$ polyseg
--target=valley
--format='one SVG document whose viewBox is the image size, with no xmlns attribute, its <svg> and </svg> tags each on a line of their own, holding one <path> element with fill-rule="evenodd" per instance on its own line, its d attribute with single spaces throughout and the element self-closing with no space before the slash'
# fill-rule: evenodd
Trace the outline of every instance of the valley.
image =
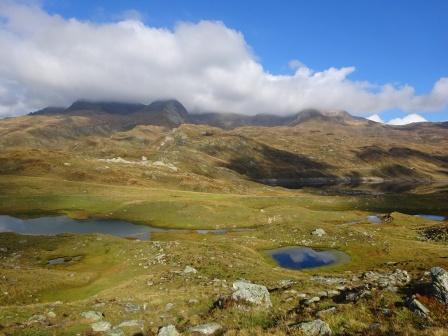
<svg viewBox="0 0 448 336">
<path fill-rule="evenodd" d="M 331 329 L 334 335 L 444 335 L 447 323 L 447 306 L 432 291 L 439 278 L 433 267 L 448 269 L 446 230 L 448 211 L 448 123 L 423 123 L 392 127 L 337 111 L 306 110 L 291 116 L 249 116 L 211 113 L 191 114 L 179 102 L 170 100 L 145 104 L 76 102 L 67 108 L 49 108 L 28 115 L 0 120 L 0 232 L 0 299 L 0 335 L 175 335 L 173 328 L 182 334 L 204 335 L 203 329 L 213 329 L 212 335 L 311 335 L 307 328 Z M 30 230 L 33 221 L 42 225 L 64 221 L 70 225 L 119 225 L 99 233 L 95 226 L 91 231 Z M 268 251 L 284 251 L 277 259 Z M 133 234 L 147 231 L 151 234 L 144 238 Z"/>
</svg>

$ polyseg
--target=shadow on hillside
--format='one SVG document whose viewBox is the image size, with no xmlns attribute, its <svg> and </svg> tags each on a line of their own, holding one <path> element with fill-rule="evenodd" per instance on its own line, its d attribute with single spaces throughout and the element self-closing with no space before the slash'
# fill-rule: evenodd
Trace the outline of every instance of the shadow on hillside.
<svg viewBox="0 0 448 336">
<path fill-rule="evenodd" d="M 295 188 L 292 184 L 304 179 L 325 180 L 327 184 L 331 179 L 337 178 L 327 171 L 332 167 L 330 165 L 312 160 L 304 156 L 277 149 L 264 145 L 260 145 L 251 155 L 247 155 L 240 153 L 231 158 L 225 166 L 228 168 L 248 177 L 249 179 L 266 184 Z"/>
<path fill-rule="evenodd" d="M 448 164 L 448 155 L 433 155 L 420 151 L 413 149 L 402 147 L 394 147 L 386 150 L 377 146 L 367 146 L 358 151 L 354 152 L 357 157 L 362 160 L 366 162 L 370 162 L 377 161 L 383 159 L 395 159 L 399 158 L 406 159 L 411 159 L 413 158 L 427 161 L 444 166 Z"/>
</svg>

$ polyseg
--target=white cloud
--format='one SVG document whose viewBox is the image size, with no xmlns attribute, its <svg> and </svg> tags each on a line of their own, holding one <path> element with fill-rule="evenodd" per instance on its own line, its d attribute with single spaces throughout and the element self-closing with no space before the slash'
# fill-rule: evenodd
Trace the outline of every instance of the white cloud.
<svg viewBox="0 0 448 336">
<path fill-rule="evenodd" d="M 425 118 L 418 114 L 410 114 L 402 118 L 396 118 L 389 121 L 388 124 L 393 125 L 404 125 L 412 123 L 424 122 L 428 121 Z"/>
<path fill-rule="evenodd" d="M 191 110 L 227 111 L 251 114 L 260 113 L 286 114 L 310 107 L 325 109 L 343 109 L 359 115 L 367 115 L 389 109 L 399 109 L 410 112 L 439 110 L 448 105 L 448 78 L 442 78 L 436 82 L 431 92 L 419 97 L 411 86 L 396 87 L 390 84 L 376 86 L 369 83 L 350 80 L 349 75 L 355 71 L 355 67 L 331 68 L 316 72 L 296 61 L 290 63 L 294 68 L 293 75 L 277 75 L 267 72 L 258 61 L 241 33 L 231 29 L 219 22 L 202 21 L 197 23 L 180 23 L 173 30 L 150 27 L 138 21 L 138 14 L 130 12 L 132 19 L 102 24 L 50 15 L 37 7 L 22 5 L 5 0 L 0 1 L 0 116 L 21 114 L 48 105 L 66 105 L 79 98 L 98 100 L 116 100 L 146 102 L 162 98 L 177 98 Z"/>
<path fill-rule="evenodd" d="M 384 123 L 384 120 L 377 114 L 373 114 L 375 115 L 372 115 L 366 118 L 369 120 L 379 123 Z"/>
</svg>

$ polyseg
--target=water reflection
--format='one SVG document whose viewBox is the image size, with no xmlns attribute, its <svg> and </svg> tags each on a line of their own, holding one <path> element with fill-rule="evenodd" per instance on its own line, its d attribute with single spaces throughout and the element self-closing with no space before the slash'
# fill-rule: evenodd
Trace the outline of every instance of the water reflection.
<svg viewBox="0 0 448 336">
<path fill-rule="evenodd" d="M 289 247 L 266 251 L 277 263 L 281 267 L 292 269 L 302 269 L 318 267 L 330 265 L 337 263 L 349 262 L 350 258 L 348 255 L 343 252 L 336 250 L 323 250 L 319 251 L 311 248 L 297 246 L 299 247 Z"/>
</svg>

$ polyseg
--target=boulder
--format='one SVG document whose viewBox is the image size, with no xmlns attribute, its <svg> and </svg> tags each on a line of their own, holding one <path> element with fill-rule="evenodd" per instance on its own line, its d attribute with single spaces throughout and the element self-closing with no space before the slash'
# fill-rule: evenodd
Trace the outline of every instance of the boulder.
<svg viewBox="0 0 448 336">
<path fill-rule="evenodd" d="M 248 282 L 242 281 L 237 281 L 233 283 L 233 289 L 234 291 L 231 298 L 235 301 L 243 301 L 249 303 L 259 306 L 267 307 L 271 307 L 272 305 L 270 298 L 270 295 L 266 287 L 262 285 L 253 284 Z"/>
<path fill-rule="evenodd" d="M 318 228 L 316 229 L 313 231 L 312 230 L 312 235 L 319 237 L 321 237 L 325 235 L 326 235 L 325 229 L 324 231 L 322 228 Z"/>
<path fill-rule="evenodd" d="M 443 269 L 444 268 L 438 267 L 433 267 L 430 272 L 432 280 L 431 288 L 434 296 L 441 302 L 446 305 L 448 305 L 448 272 Z"/>
<path fill-rule="evenodd" d="M 169 326 L 165 326 L 161 328 L 160 328 L 157 335 L 160 336 L 176 336 L 180 335 L 175 326 L 173 325 L 167 325 Z"/>
<path fill-rule="evenodd" d="M 92 324 L 91 323 L 91 327 L 93 332 L 103 332 L 108 331 L 110 330 L 112 326 L 111 323 L 110 323 L 106 321 L 98 321 L 100 322 L 96 322 Z"/>
<path fill-rule="evenodd" d="M 216 323 L 206 323 L 208 324 L 204 324 L 193 327 L 189 329 L 189 332 L 194 335 L 216 335 L 222 331 L 222 327 L 220 324 Z"/>
<path fill-rule="evenodd" d="M 327 323 L 319 319 L 315 320 L 306 322 L 302 322 L 294 326 L 301 330 L 305 335 L 310 336 L 328 336 L 332 335 L 332 331 Z"/>
</svg>

